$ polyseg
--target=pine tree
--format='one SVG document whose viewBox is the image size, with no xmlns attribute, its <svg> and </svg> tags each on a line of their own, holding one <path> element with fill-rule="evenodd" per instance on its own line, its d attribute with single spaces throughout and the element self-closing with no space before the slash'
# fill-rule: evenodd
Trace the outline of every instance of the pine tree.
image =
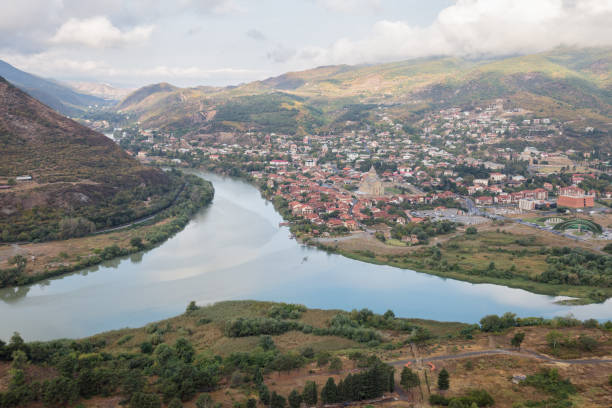
<svg viewBox="0 0 612 408">
<path fill-rule="evenodd" d="M 408 388 L 413 388 L 419 385 L 420 381 L 418 375 L 411 370 L 410 368 L 406 367 L 404 367 L 401 374 L 401 378 L 400 383 L 403 387 Z"/>
<path fill-rule="evenodd" d="M 292 390 L 288 397 L 288 400 L 290 408 L 299 408 L 302 402 L 302 397 L 300 393 L 295 389 L 293 390 Z"/>
<path fill-rule="evenodd" d="M 330 377 L 325 385 L 321 391 L 321 399 L 324 404 L 333 403 L 337 402 L 337 387 L 333 378 Z"/>
<path fill-rule="evenodd" d="M 305 385 L 302 396 L 303 398 L 304 403 L 305 403 L 309 406 L 313 406 L 317 404 L 318 399 L 317 384 L 312 381 L 308 381 Z"/>
<path fill-rule="evenodd" d="M 448 390 L 449 388 L 449 374 L 448 372 L 444 367 L 440 372 L 438 376 L 438 389 L 441 390 Z"/>
</svg>

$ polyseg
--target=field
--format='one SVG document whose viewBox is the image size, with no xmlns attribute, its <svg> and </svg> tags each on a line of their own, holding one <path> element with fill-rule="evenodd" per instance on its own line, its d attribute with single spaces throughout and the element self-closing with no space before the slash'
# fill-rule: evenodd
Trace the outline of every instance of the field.
<svg viewBox="0 0 612 408">
<path fill-rule="evenodd" d="M 320 240 L 319 244 L 324 248 L 361 261 L 395 266 L 476 283 L 492 283 L 524 289 L 532 292 L 553 295 L 561 295 L 576 298 L 575 303 L 588 303 L 612 296 L 612 289 L 604 286 L 555 282 L 540 279 L 540 275 L 549 269 L 548 254 L 544 249 L 566 247 L 603 254 L 600 249 L 606 241 L 576 241 L 515 223 L 496 225 L 490 223 L 486 225 L 478 225 L 478 234 L 467 236 L 463 227 L 456 234 L 435 237 L 427 247 L 420 246 L 404 247 L 383 243 L 367 233 L 358 233 L 349 238 Z M 439 257 L 435 263 L 430 262 L 433 248 L 438 248 Z M 594 296 L 595 291 L 601 295 Z"/>
<path fill-rule="evenodd" d="M 421 380 L 421 384 L 412 390 L 396 387 L 396 392 L 384 394 L 390 399 L 376 406 L 431 406 L 427 403 L 430 394 L 442 394 L 448 397 L 463 395 L 474 389 L 486 390 L 495 401 L 495 407 L 515 407 L 518 402 L 549 400 L 550 392 L 536 387 L 514 384 L 511 380 L 514 375 L 534 375 L 543 369 L 554 368 L 562 378 L 569 379 L 577 391 L 563 400 L 567 407 L 603 407 L 612 404 L 612 385 L 608 384 L 608 377 L 612 371 L 612 325 L 606 329 L 592 322 L 580 322 L 570 319 L 532 322 L 512 318 L 511 327 L 494 331 L 464 324 L 384 317 L 382 321 L 403 322 L 426 331 L 428 336 L 417 340 L 411 330 L 377 329 L 382 341 L 375 343 L 363 343 L 340 336 L 310 333 L 294 330 L 271 335 L 266 343 L 274 356 L 292 356 L 302 362 L 287 369 L 274 368 L 275 362 L 263 370 L 263 382 L 269 389 L 285 397 L 294 389 L 302 390 L 307 381 L 314 381 L 320 390 L 330 376 L 338 381 L 348 375 L 362 372 L 364 357 L 375 356 L 395 368 L 396 385 L 400 382 L 400 371 L 407 362 Z M 160 352 L 156 351 L 151 355 L 143 354 L 141 345 L 154 340 L 160 349 L 187 341 L 193 347 L 196 361 L 222 361 L 217 384 L 210 393 L 213 400 L 225 407 L 242 407 L 249 398 L 258 399 L 257 385 L 253 383 L 252 366 L 232 363 L 240 356 L 263 356 L 262 335 L 231 337 L 227 331 L 228 324 L 239 318 L 252 319 L 269 318 L 280 310 L 295 310 L 292 305 L 250 301 L 231 301 L 199 308 L 190 306 L 185 314 L 140 328 L 111 331 L 71 343 L 80 361 L 98 356 L 105 356 L 103 361 L 142 361 L 159 359 Z M 349 313 L 336 310 L 303 309 L 298 314 L 286 319 L 322 329 L 329 327 L 339 313 L 357 320 L 369 314 L 362 311 Z M 60 370 L 54 363 L 42 364 L 31 362 L 24 367 L 26 383 L 56 379 Z M 115 407 L 123 398 L 116 390 L 107 394 L 77 399 L 85 407 Z M 13 371 L 9 362 L 0 362 L 0 395 L 11 388 Z M 443 367 L 450 373 L 450 388 L 446 391 L 437 390 L 437 375 Z M 145 387 L 149 392 L 161 391 L 157 377 L 153 375 Z M 525 334 L 520 350 L 510 345 L 512 338 L 520 332 Z M 382 316 L 369 315 L 365 327 L 380 324 Z M 589 350 L 580 347 L 575 339 L 590 338 Z M 184 407 L 195 407 L 195 397 L 189 397 L 182 402 Z M 560 345 L 553 348 L 550 341 L 551 332 L 558 336 Z M 564 359 L 589 359 L 587 364 Z M 332 367 L 329 362 L 336 358 L 341 362 Z M 40 406 L 38 402 L 19 406 Z"/>
</svg>

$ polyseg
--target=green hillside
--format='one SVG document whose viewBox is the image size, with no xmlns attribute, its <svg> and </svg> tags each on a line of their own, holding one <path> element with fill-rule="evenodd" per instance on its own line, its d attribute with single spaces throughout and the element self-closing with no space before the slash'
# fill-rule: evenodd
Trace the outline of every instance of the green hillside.
<svg viewBox="0 0 612 408">
<path fill-rule="evenodd" d="M 17 241 L 45 240 L 83 235 L 107 227 L 115 226 L 152 213 L 166 206 L 174 199 L 182 184 L 178 177 L 173 177 L 157 169 L 144 166 L 121 150 L 113 141 L 57 113 L 8 83 L 0 77 L 0 150 L 3 156 L 0 165 L 0 214 L 0 241 Z M 21 181 L 19 176 L 26 176 L 32 180 Z"/>
<path fill-rule="evenodd" d="M 304 71 L 287 73 L 280 76 L 235 87 L 217 88 L 162 89 L 155 91 L 151 87 L 143 88 L 125 99 L 119 106 L 123 112 L 136 114 L 138 120 L 148 126 L 180 130 L 184 132 L 208 132 L 252 129 L 290 133 L 325 131 L 336 128 L 345 120 L 345 116 L 355 105 L 380 104 L 401 106 L 402 116 L 409 117 L 411 113 L 452 106 L 477 106 L 501 97 L 508 103 L 545 116 L 550 116 L 572 123 L 576 129 L 592 126 L 607 132 L 612 124 L 612 50 L 561 48 L 545 53 L 488 60 L 471 60 L 456 58 L 431 58 L 373 65 L 351 66 L 326 66 Z M 370 114 L 368 109 L 359 109 L 366 117 Z M 146 89 L 146 98 L 136 97 Z"/>
</svg>

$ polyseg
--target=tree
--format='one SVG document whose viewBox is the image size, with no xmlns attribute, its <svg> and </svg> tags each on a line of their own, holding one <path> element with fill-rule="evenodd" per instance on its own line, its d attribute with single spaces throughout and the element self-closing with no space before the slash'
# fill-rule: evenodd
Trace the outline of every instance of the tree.
<svg viewBox="0 0 612 408">
<path fill-rule="evenodd" d="M 262 384 L 259 389 L 259 398 L 262 403 L 262 404 L 267 406 L 270 405 L 271 400 L 271 396 L 268 387 L 264 384 Z"/>
<path fill-rule="evenodd" d="M 271 408 L 285 408 L 286 406 L 286 402 L 285 398 L 278 394 L 274 391 L 272 394 L 271 399 Z"/>
<path fill-rule="evenodd" d="M 475 227 L 471 226 L 466 229 L 466 234 L 471 235 L 476 235 L 478 231 L 477 230 Z"/>
<path fill-rule="evenodd" d="M 168 408 L 182 408 L 183 406 L 180 399 L 176 398 L 173 398 L 168 405 Z"/>
<path fill-rule="evenodd" d="M 12 353 L 12 368 L 15 369 L 23 369 L 26 365 L 28 361 L 28 358 L 25 352 L 21 350 L 17 350 Z"/>
<path fill-rule="evenodd" d="M 174 347 L 176 352 L 177 357 L 183 361 L 188 364 L 194 361 L 193 360 L 195 355 L 195 351 L 193 347 L 189 341 L 184 338 L 179 338 L 176 342 Z"/>
<path fill-rule="evenodd" d="M 324 405 L 325 404 L 333 403 L 337 402 L 338 396 L 338 389 L 333 378 L 330 377 L 321 391 L 321 399 Z"/>
<path fill-rule="evenodd" d="M 138 249 L 142 249 L 144 248 L 144 244 L 141 237 L 132 237 L 130 241 L 130 245 Z"/>
<path fill-rule="evenodd" d="M 336 356 L 331 359 L 329 369 L 333 372 L 339 372 L 341 371 L 343 366 L 342 362 L 340 358 Z"/>
<path fill-rule="evenodd" d="M 440 372 L 438 376 L 438 389 L 443 390 L 448 390 L 449 388 L 449 374 L 448 372 L 444 367 Z"/>
<path fill-rule="evenodd" d="M 299 408 L 302 402 L 302 397 L 298 390 L 294 389 L 295 390 L 292 390 L 288 397 L 289 407 L 292 408 Z"/>
<path fill-rule="evenodd" d="M 186 314 L 190 314 L 198 310 L 199 308 L 196 304 L 196 302 L 195 301 L 191 301 L 188 305 L 186 309 Z"/>
<path fill-rule="evenodd" d="M 303 401 L 309 406 L 313 406 L 317 404 L 318 398 L 317 386 L 315 382 L 311 381 L 306 382 L 302 395 L 303 399 Z"/>
<path fill-rule="evenodd" d="M 412 388 L 416 387 L 420 384 L 420 380 L 417 374 L 407 367 L 404 367 L 401 373 L 401 378 L 400 383 L 403 387 L 408 388 Z"/>
<path fill-rule="evenodd" d="M 259 337 L 259 342 L 260 348 L 261 346 L 264 351 L 268 351 L 273 349 L 276 347 L 274 342 L 271 336 L 267 335 L 263 335 Z"/>
<path fill-rule="evenodd" d="M 159 397 L 155 394 L 135 393 L 132 397 L 130 401 L 130 408 L 161 408 L 161 401 Z"/>
<path fill-rule="evenodd" d="M 563 338 L 563 336 L 558 332 L 553 330 L 548 333 L 546 337 L 547 342 L 550 347 L 555 350 L 560 344 Z"/>
<path fill-rule="evenodd" d="M 208 393 L 201 393 L 197 399 L 195 404 L 197 408 L 211 408 L 215 405 L 211 397 Z"/>
<path fill-rule="evenodd" d="M 523 332 L 517 332 L 511 340 L 511 344 L 514 348 L 515 347 L 520 350 L 521 345 L 525 337 L 525 333 Z"/>
<path fill-rule="evenodd" d="M 255 399 L 251 398 L 250 397 L 247 401 L 246 406 L 248 408 L 256 408 L 257 402 Z"/>
</svg>

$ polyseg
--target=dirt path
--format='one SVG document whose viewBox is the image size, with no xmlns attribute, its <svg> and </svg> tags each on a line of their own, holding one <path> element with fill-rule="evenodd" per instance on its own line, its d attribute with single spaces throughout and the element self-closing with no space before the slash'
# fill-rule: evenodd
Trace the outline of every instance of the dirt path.
<svg viewBox="0 0 612 408">
<path fill-rule="evenodd" d="M 423 362 L 428 362 L 449 360 L 488 355 L 506 355 L 536 359 L 553 363 L 560 363 L 574 365 L 601 364 L 612 364 L 612 359 L 587 359 L 569 360 L 557 359 L 531 351 L 519 351 L 504 349 L 496 349 L 494 350 L 486 350 L 447 355 L 436 356 L 419 359 Z M 416 363 L 417 359 L 407 359 L 391 362 L 388 363 L 394 366 L 403 366 L 408 363 Z"/>
</svg>

